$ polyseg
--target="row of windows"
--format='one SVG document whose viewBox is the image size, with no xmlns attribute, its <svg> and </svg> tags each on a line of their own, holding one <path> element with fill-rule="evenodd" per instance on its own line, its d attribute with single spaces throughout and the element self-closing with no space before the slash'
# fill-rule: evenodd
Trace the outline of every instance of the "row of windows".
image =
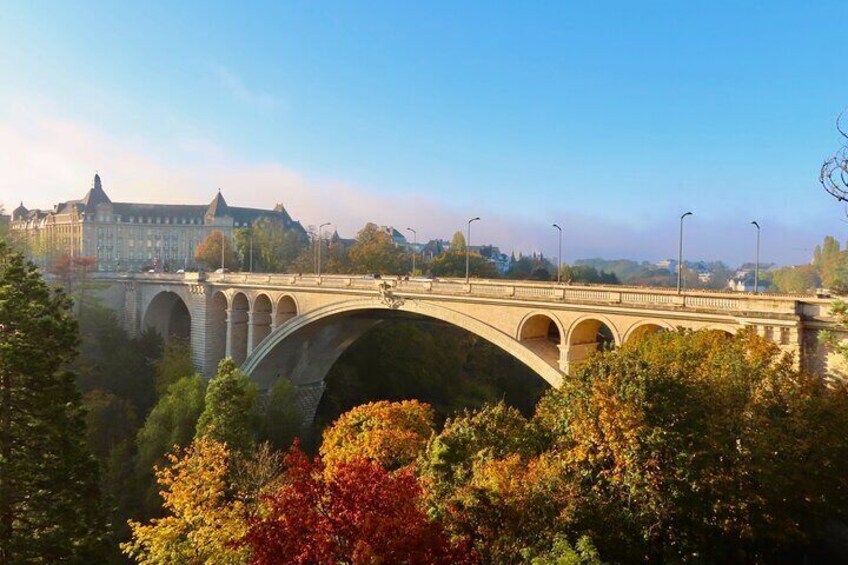
<svg viewBox="0 0 848 565">
<path fill-rule="evenodd" d="M 159 224 L 201 225 L 204 223 L 202 217 L 181 217 L 175 218 L 155 216 L 128 216 L 125 223 Z M 112 216 L 107 214 L 100 214 L 96 216 L 96 222 L 121 222 L 123 218 L 121 215 Z"/>
<path fill-rule="evenodd" d="M 128 216 L 126 223 L 155 224 L 188 225 L 204 225 L 204 219 L 193 217 L 180 217 L 176 218 L 153 216 Z M 118 222 L 122 222 L 122 216 L 118 215 L 113 216 L 109 215 L 97 215 L 96 221 L 101 223 Z M 249 227 L 250 222 L 239 222 L 237 221 L 233 223 L 237 227 Z"/>
<path fill-rule="evenodd" d="M 153 247 L 177 250 L 186 249 L 194 249 L 196 245 L 199 245 L 199 242 L 192 240 L 187 241 L 184 245 L 182 245 L 176 242 L 168 243 L 163 243 L 159 241 L 150 240 L 146 240 L 146 247 Z M 105 242 L 101 239 L 98 239 L 96 245 L 97 249 L 106 248 L 111 250 L 114 246 L 110 240 Z M 127 242 L 129 247 L 132 248 L 136 247 L 136 243 L 140 248 L 145 246 L 145 240 L 128 240 Z M 122 239 L 117 239 L 117 247 L 121 247 L 122 243 Z M 93 242 L 89 241 L 89 246 L 91 246 Z"/>
</svg>

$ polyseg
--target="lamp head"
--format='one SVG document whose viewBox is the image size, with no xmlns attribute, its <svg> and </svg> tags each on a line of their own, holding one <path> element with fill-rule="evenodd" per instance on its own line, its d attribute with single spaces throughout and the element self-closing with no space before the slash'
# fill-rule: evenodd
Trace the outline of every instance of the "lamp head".
<svg viewBox="0 0 848 565">
<path fill-rule="evenodd" d="M 682 215 L 681 214 L 681 219 L 685 218 L 685 217 L 693 215 L 693 212 L 689 211 L 690 212 L 687 212 Z"/>
<path fill-rule="evenodd" d="M 760 227 L 760 226 L 757 221 L 752 221 L 751 224 L 755 226 L 759 231 Z"/>
</svg>

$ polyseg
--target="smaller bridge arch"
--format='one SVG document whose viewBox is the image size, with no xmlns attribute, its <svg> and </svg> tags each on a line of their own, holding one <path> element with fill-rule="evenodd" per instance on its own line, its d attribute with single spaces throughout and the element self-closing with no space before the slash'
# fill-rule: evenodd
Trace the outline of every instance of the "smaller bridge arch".
<svg viewBox="0 0 848 565">
<path fill-rule="evenodd" d="M 273 309 L 273 303 L 270 297 L 264 293 L 259 293 L 254 297 L 249 316 L 248 340 L 247 355 L 271 333 L 274 324 Z"/>
<path fill-rule="evenodd" d="M 297 300 L 289 294 L 284 294 L 279 296 L 275 303 L 274 314 L 274 330 L 289 320 L 297 316 L 300 310 Z"/>
<path fill-rule="evenodd" d="M 145 309 L 142 324 L 142 329 L 153 329 L 166 339 L 173 337 L 189 340 L 191 336 L 191 315 L 185 300 L 178 294 L 171 291 L 162 291 L 155 295 Z"/>
<path fill-rule="evenodd" d="M 232 358 L 237 364 L 242 364 L 247 357 L 249 347 L 248 344 L 248 332 L 250 313 L 250 302 L 247 295 L 243 292 L 237 290 L 230 298 L 229 303 L 227 324 L 228 336 L 228 356 Z"/>
<path fill-rule="evenodd" d="M 619 331 L 609 319 L 601 315 L 593 314 L 580 317 L 573 322 L 568 329 L 562 363 L 563 367 L 568 370 L 577 364 L 584 362 L 598 350 L 620 346 L 622 342 Z"/>
<path fill-rule="evenodd" d="M 624 334 L 622 343 L 627 343 L 633 340 L 641 339 L 650 334 L 662 331 L 673 331 L 673 326 L 664 320 L 649 320 L 634 323 Z"/>
<path fill-rule="evenodd" d="M 532 312 L 524 317 L 519 324 L 516 337 L 519 342 L 554 367 L 559 367 L 560 357 L 560 351 L 563 344 L 564 329 L 559 319 L 550 312 Z"/>
</svg>

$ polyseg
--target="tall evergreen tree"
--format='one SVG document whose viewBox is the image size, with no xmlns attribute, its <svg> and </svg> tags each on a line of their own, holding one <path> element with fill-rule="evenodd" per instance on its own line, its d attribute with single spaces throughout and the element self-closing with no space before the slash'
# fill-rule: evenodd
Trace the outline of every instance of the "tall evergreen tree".
<svg viewBox="0 0 848 565">
<path fill-rule="evenodd" d="M 62 369 L 77 355 L 78 329 L 70 311 L 71 301 L 62 294 L 51 292 L 34 266 L 0 241 L 0 565 L 23 563 L 93 562 L 103 534 L 96 462 L 85 446 L 85 420 L 73 374 Z"/>
<path fill-rule="evenodd" d="M 207 436 L 226 444 L 234 453 L 242 453 L 253 448 L 260 422 L 257 407 L 258 392 L 256 387 L 238 367 L 232 359 L 228 358 L 220 362 L 216 376 L 209 383 L 206 394 L 204 410 L 197 424 L 196 438 Z"/>
</svg>

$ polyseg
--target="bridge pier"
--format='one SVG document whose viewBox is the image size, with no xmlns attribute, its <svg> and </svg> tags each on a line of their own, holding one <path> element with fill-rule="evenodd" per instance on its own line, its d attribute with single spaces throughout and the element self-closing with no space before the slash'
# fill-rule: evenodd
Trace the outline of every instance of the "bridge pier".
<svg viewBox="0 0 848 565">
<path fill-rule="evenodd" d="M 252 353 L 254 345 L 254 338 L 256 322 L 255 321 L 255 312 L 252 310 L 248 311 L 247 326 L 247 338 L 246 355 L 248 356 Z"/>
<path fill-rule="evenodd" d="M 560 355 L 559 368 L 565 375 L 569 375 L 577 366 L 587 361 L 594 353 L 598 351 L 600 344 L 599 342 L 565 345 L 560 345 Z"/>
</svg>

